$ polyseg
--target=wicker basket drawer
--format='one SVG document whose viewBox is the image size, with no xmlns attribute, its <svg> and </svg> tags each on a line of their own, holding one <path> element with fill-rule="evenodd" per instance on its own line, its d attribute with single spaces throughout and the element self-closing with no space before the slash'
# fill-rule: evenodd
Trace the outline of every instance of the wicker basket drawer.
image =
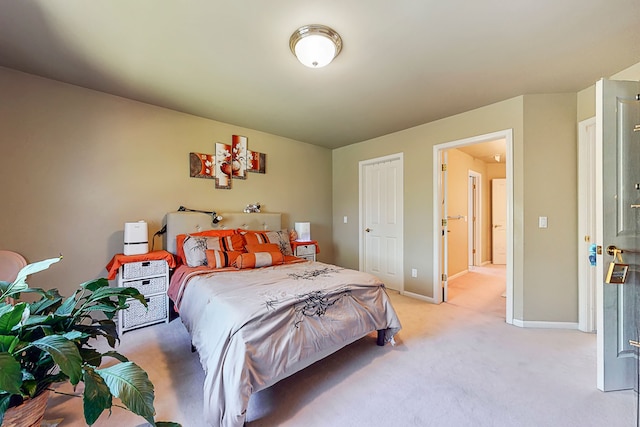
<svg viewBox="0 0 640 427">
<path fill-rule="evenodd" d="M 316 247 L 313 243 L 308 245 L 301 245 L 296 247 L 296 256 L 311 255 L 315 254 L 316 252 Z"/>
<path fill-rule="evenodd" d="M 168 272 L 168 263 L 164 260 L 149 260 L 151 261 L 146 261 L 127 263 L 122 265 L 122 279 L 131 279 L 167 274 Z"/>
<path fill-rule="evenodd" d="M 167 280 L 166 276 L 160 276 L 147 279 L 135 280 L 124 282 L 123 286 L 136 288 L 139 292 L 146 296 L 163 292 L 167 292 L 166 291 L 168 287 Z"/>
<path fill-rule="evenodd" d="M 166 294 L 152 296 L 147 298 L 148 307 L 146 308 L 138 300 L 131 300 L 128 302 L 130 306 L 129 308 L 123 311 L 122 322 L 122 329 L 128 329 L 148 324 L 166 320 L 167 319 L 168 305 Z"/>
</svg>

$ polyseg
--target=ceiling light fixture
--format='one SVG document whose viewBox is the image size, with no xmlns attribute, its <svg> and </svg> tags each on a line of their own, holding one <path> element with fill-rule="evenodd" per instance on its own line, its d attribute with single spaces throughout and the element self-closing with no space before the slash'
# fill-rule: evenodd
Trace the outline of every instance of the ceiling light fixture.
<svg viewBox="0 0 640 427">
<path fill-rule="evenodd" d="M 342 40 L 339 34 L 329 27 L 322 25 L 315 24 L 313 25 L 306 25 L 297 29 L 290 37 L 289 45 L 292 52 L 303 65 L 312 68 L 319 68 L 328 65 L 340 52 L 342 48 Z"/>
</svg>

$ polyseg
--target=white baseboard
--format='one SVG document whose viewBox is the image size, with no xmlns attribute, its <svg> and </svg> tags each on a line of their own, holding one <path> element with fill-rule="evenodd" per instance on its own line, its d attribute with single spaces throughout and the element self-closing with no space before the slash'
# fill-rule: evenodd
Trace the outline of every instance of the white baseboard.
<svg viewBox="0 0 640 427">
<path fill-rule="evenodd" d="M 457 273 L 451 276 L 449 276 L 447 280 L 452 280 L 456 278 L 464 275 L 468 273 L 470 271 L 468 270 L 464 270 L 462 271 Z"/>
<path fill-rule="evenodd" d="M 578 329 L 578 322 L 558 322 L 536 321 L 525 321 L 518 319 L 513 319 L 513 325 L 524 328 L 533 328 L 556 329 Z"/>
<path fill-rule="evenodd" d="M 434 299 L 431 297 L 429 297 L 414 293 L 405 291 L 402 291 L 401 294 L 402 295 L 412 298 L 424 301 L 431 303 L 434 303 Z"/>
</svg>

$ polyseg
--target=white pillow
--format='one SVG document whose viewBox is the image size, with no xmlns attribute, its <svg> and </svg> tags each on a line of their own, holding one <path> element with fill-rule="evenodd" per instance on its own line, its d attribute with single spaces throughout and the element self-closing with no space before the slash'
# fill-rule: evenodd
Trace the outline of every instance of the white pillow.
<svg viewBox="0 0 640 427">
<path fill-rule="evenodd" d="M 206 251 L 207 247 L 207 237 L 203 237 L 187 235 L 183 243 L 183 248 L 187 265 L 190 267 L 196 267 L 204 265 L 207 265 Z"/>
</svg>

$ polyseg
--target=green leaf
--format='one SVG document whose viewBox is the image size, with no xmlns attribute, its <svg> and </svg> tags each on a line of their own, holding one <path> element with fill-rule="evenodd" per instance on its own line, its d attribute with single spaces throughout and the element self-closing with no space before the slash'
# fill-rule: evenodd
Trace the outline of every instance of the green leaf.
<svg viewBox="0 0 640 427">
<path fill-rule="evenodd" d="M 63 258 L 61 256 L 57 258 L 53 258 L 33 263 L 26 266 L 21 269 L 18 273 L 15 280 L 8 288 L 5 295 L 2 295 L 3 297 L 10 296 L 28 289 L 28 285 L 26 281 L 27 276 L 44 270 L 48 268 L 53 264 L 58 262 Z"/>
<path fill-rule="evenodd" d="M 110 409 L 112 405 L 112 395 L 103 378 L 99 375 L 90 367 L 86 367 L 84 373 L 83 379 L 85 386 L 83 397 L 83 403 L 85 420 L 88 425 L 93 425 L 105 409 Z"/>
<path fill-rule="evenodd" d="M 55 312 L 55 314 L 63 316 L 68 315 L 70 315 L 75 307 L 76 303 L 75 295 L 71 295 L 73 296 L 68 297 L 62 304 Z"/>
<path fill-rule="evenodd" d="M 182 427 L 181 424 L 173 422 L 158 421 L 160 422 L 156 422 L 156 427 Z"/>
<path fill-rule="evenodd" d="M 4 418 L 5 413 L 9 406 L 11 397 L 11 394 L 0 394 L 0 425 L 2 425 Z"/>
<path fill-rule="evenodd" d="M 10 354 L 3 351 L 0 355 L 0 391 L 2 391 L 13 394 L 21 394 L 20 389 L 22 382 L 22 375 L 20 363 Z"/>
<path fill-rule="evenodd" d="M 107 279 L 103 278 L 99 278 L 99 279 L 92 280 L 79 285 L 80 287 L 91 291 L 91 292 L 95 292 L 97 289 L 110 286 L 109 285 L 109 283 Z"/>
<path fill-rule="evenodd" d="M 153 406 L 154 396 L 154 388 L 145 371 L 133 362 L 124 362 L 107 368 L 95 370 L 102 377 L 114 396 L 118 397 L 127 408 L 132 412 L 143 417 L 154 426 L 155 424 L 154 418 L 155 410 Z"/>
<path fill-rule="evenodd" d="M 14 335 L 0 335 L 0 351 L 2 352 L 6 352 L 11 353 L 19 341 L 19 337 Z"/>
<path fill-rule="evenodd" d="M 82 360 L 78 351 L 77 347 L 74 342 L 70 341 L 63 337 L 58 335 L 49 335 L 35 341 L 31 344 L 49 354 L 64 373 L 70 378 L 70 382 L 74 385 L 78 384 L 82 376 Z"/>
<path fill-rule="evenodd" d="M 0 334 L 7 334 L 12 331 L 13 328 L 19 324 L 22 319 L 23 314 L 27 307 L 27 303 L 19 303 L 11 310 L 0 316 Z"/>
</svg>

